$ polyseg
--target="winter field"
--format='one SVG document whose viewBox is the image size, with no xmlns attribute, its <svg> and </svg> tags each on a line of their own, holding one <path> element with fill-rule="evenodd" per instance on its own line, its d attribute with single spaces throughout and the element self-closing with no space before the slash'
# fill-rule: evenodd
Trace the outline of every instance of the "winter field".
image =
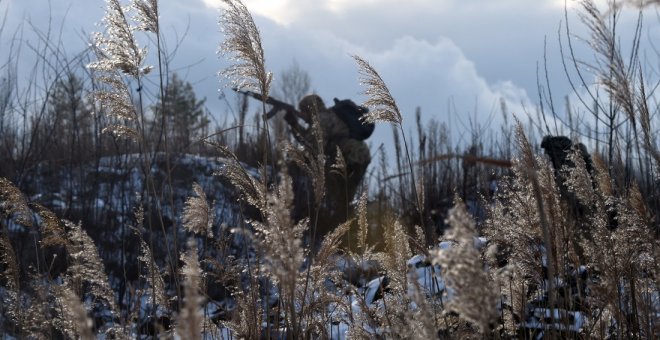
<svg viewBox="0 0 660 340">
<path fill-rule="evenodd" d="M 602 7 L 585 0 L 569 10 L 579 12 L 595 62 L 587 63 L 574 51 L 568 29 L 561 54 L 576 92 L 571 99 L 596 123 L 586 130 L 570 112 L 558 116 L 548 88 L 539 81 L 539 106 L 530 112 L 510 112 L 502 102 L 502 125 L 487 131 L 471 131 L 469 143 L 457 142 L 445 121 L 416 114 L 415 131 L 404 129 L 403 116 L 385 81 L 367 59 L 352 55 L 368 109 L 362 120 L 392 127 L 393 150 L 371 145 L 371 162 L 354 198 L 348 199 L 344 210 L 328 200 L 331 183 L 348 183 L 350 169 L 339 148 L 327 151 L 317 119 L 308 125 L 315 138 L 308 144 L 293 137 L 281 115 L 268 120 L 269 105 L 240 94 L 226 100 L 231 112 L 223 123 L 214 120 L 189 82 L 168 67 L 157 0 L 108 1 L 99 31 L 90 35 L 90 48 L 72 57 L 48 37 L 36 44 L 1 46 L 11 49 L 12 60 L 0 64 L 0 336 L 4 339 L 472 339 L 654 339 L 660 337 L 660 122 L 657 97 L 658 74 L 651 65 L 660 61 L 658 51 L 642 51 L 637 43 L 622 45 L 616 18 L 621 13 L 660 5 L 630 1 Z M 220 16 L 219 57 L 232 62 L 220 72 L 232 86 L 296 103 L 311 91 L 310 76 L 297 65 L 277 76 L 268 71 L 263 40 L 249 9 L 239 0 L 225 0 Z M 18 56 L 28 53 L 34 61 L 34 82 L 15 82 Z M 634 31 L 633 42 L 645 39 L 641 15 Z M 597 77 L 598 84 L 586 83 L 587 75 Z"/>
</svg>

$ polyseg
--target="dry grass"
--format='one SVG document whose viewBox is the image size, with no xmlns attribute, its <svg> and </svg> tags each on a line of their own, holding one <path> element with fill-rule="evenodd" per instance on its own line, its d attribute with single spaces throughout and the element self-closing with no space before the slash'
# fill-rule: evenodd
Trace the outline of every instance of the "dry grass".
<svg viewBox="0 0 660 340">
<path fill-rule="evenodd" d="M 339 328 L 353 338 L 533 338 L 652 338 L 660 332 L 659 281 L 657 211 L 648 201 L 654 192 L 632 180 L 622 183 L 614 179 L 608 162 L 595 151 L 592 170 L 577 146 L 568 152 L 566 164 L 556 169 L 541 155 L 522 124 L 515 125 L 516 158 L 510 161 L 483 154 L 475 145 L 463 154 L 450 148 L 446 131 L 440 124 L 424 132 L 418 119 L 420 142 L 417 161 L 403 134 L 402 117 L 386 84 L 369 62 L 355 56 L 371 112 L 364 120 L 394 123 L 400 129 L 406 155 L 398 150 L 397 163 L 407 162 L 410 168 L 390 177 L 383 165 L 377 190 L 368 186 L 356 202 L 357 214 L 333 228 L 317 245 L 313 242 L 326 188 L 326 171 L 346 178 L 347 167 L 339 150 L 326 150 L 317 122 L 312 122 L 313 140 L 308 146 L 283 142 L 277 167 L 263 163 L 255 177 L 228 145 L 213 145 L 226 161 L 216 175 L 232 187 L 239 198 L 233 203 L 242 215 L 238 224 L 214 229 L 220 219 L 202 186 L 193 183 L 194 196 L 181 203 L 180 222 L 162 244 L 143 224 L 152 216 L 137 206 L 134 227 L 128 218 L 123 221 L 136 237 L 138 277 L 129 282 L 123 273 L 127 292 L 121 296 L 107 273 L 99 249 L 80 223 L 68 222 L 39 204 L 32 204 L 11 181 L 0 177 L 0 282 L 4 288 L 1 329 L 20 338 L 92 338 L 96 336 L 127 338 L 160 331 L 160 336 L 191 339 L 232 337 L 237 338 L 336 338 Z M 105 21 L 108 31 L 95 37 L 99 60 L 90 66 L 105 76 L 98 79 L 108 87 L 95 97 L 114 111 L 108 129 L 135 137 L 146 147 L 140 111 L 133 105 L 123 76 L 139 79 L 149 71 L 143 64 L 145 52 L 133 38 L 134 28 L 159 34 L 157 1 L 134 1 L 135 18 L 130 20 L 117 1 L 110 1 Z M 627 116 L 634 134 L 635 156 L 656 162 L 643 163 L 636 171 L 655 173 L 660 167 L 657 148 L 652 137 L 654 122 L 641 73 L 626 65 L 608 25 L 591 1 L 583 1 L 583 20 L 593 34 L 595 52 L 600 55 L 602 84 Z M 260 34 L 247 8 L 239 0 L 228 0 L 220 21 L 226 35 L 220 51 L 237 62 L 221 72 L 238 85 L 268 95 L 272 76 L 266 69 Z M 309 180 L 314 204 L 307 217 L 294 217 L 294 180 L 286 164 L 295 164 Z M 225 299 L 236 304 L 218 319 L 211 319 L 206 308 L 215 303 L 211 287 L 217 280 L 226 291 Z M 498 189 L 487 197 L 481 189 L 486 170 L 484 166 L 511 167 L 506 177 L 497 177 Z M 23 264 L 24 244 L 12 238 L 11 230 L 24 228 L 34 246 L 34 267 Z M 471 215 L 466 203 L 479 193 L 487 210 L 482 218 Z M 445 216 L 436 200 L 459 196 Z M 147 211 L 162 212 L 159 199 L 146 200 Z M 170 246 L 182 234 L 189 238 L 186 247 Z M 432 231 L 444 231 L 440 248 Z M 417 220 L 405 215 L 410 206 L 416 210 Z M 47 256 L 49 248 L 62 251 Z M 62 261 L 62 271 L 52 268 Z"/>
</svg>

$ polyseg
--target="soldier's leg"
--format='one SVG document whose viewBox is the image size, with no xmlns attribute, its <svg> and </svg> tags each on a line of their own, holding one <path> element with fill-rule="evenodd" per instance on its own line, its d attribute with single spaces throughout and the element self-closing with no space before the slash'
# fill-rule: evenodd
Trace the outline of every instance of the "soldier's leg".
<svg viewBox="0 0 660 340">
<path fill-rule="evenodd" d="M 323 205 L 319 215 L 315 240 L 318 245 L 324 236 L 335 228 L 335 227 L 349 219 L 351 214 L 350 202 L 353 200 L 357 190 L 366 172 L 367 167 L 370 162 L 370 155 L 368 147 L 365 142 L 349 139 L 344 139 L 337 144 L 341 150 L 347 166 L 347 176 L 345 177 L 335 171 L 331 171 L 331 166 L 334 161 L 334 157 L 330 158 L 326 170 L 326 193 Z"/>
<path fill-rule="evenodd" d="M 371 160 L 370 152 L 368 147 L 365 142 L 353 139 L 344 139 L 339 145 L 347 165 L 347 172 L 348 176 L 346 184 L 346 192 L 349 202 L 353 199 L 361 182 L 362 182 L 368 166 Z"/>
</svg>

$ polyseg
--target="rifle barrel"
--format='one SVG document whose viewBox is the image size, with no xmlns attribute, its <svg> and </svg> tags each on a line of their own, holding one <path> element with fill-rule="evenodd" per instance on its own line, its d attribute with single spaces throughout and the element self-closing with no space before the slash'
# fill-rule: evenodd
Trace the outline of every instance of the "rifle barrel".
<svg viewBox="0 0 660 340">
<path fill-rule="evenodd" d="M 233 86 L 232 90 L 239 93 L 252 97 L 265 103 L 273 106 L 273 108 L 267 113 L 266 118 L 268 119 L 272 118 L 275 114 L 281 110 L 294 113 L 299 116 L 299 113 L 293 105 L 283 102 L 272 97 L 271 96 L 265 97 L 261 94 L 248 90 L 243 90 Z"/>
</svg>

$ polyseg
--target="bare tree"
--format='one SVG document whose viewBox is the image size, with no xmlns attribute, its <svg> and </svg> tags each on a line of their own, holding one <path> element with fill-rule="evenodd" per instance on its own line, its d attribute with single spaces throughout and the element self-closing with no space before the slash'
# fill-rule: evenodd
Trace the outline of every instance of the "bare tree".
<svg viewBox="0 0 660 340">
<path fill-rule="evenodd" d="M 275 86 L 273 89 L 274 96 L 283 101 L 291 104 L 295 106 L 305 95 L 309 93 L 311 85 L 311 80 L 309 74 L 299 66 L 298 62 L 294 60 L 289 68 L 281 72 L 279 77 L 275 81 Z M 276 117 L 273 121 L 276 141 L 288 138 L 285 120 L 281 117 Z"/>
</svg>

